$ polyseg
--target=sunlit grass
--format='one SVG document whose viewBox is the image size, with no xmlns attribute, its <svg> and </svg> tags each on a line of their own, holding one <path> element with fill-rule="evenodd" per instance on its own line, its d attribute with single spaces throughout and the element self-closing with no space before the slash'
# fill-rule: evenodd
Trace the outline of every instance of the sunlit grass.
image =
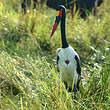
<svg viewBox="0 0 110 110">
<path fill-rule="evenodd" d="M 84 110 L 88 109 L 95 110 L 93 109 L 106 110 L 110 110 L 110 74 L 109 76 L 110 70 L 110 20 L 109 1 L 105 0 L 104 4 L 99 8 L 96 16 L 91 15 L 85 20 L 81 19 L 76 15 L 72 22 L 67 15 L 66 26 L 67 37 L 68 41 L 77 52 L 80 56 L 81 60 L 82 72 L 82 80 L 80 84 L 80 90 L 77 94 L 77 100 L 74 99 L 74 94 L 70 93 L 66 90 L 64 85 L 58 77 L 58 73 L 56 70 L 56 64 L 55 62 L 57 54 L 56 50 L 61 47 L 60 26 L 58 28 L 53 37 L 50 40 L 50 35 L 51 29 L 54 23 L 55 11 L 44 6 L 40 13 L 39 10 L 31 11 L 25 15 L 20 10 L 20 2 L 15 6 L 16 2 L 14 0 L 7 5 L 6 1 L 0 2 L 0 109 L 5 110 L 8 108 L 10 110 L 20 109 L 23 110 L 43 110 L 41 109 L 52 110 L 54 109 L 59 110 L 74 110 L 79 109 Z M 16 6 L 18 6 L 17 10 Z"/>
</svg>

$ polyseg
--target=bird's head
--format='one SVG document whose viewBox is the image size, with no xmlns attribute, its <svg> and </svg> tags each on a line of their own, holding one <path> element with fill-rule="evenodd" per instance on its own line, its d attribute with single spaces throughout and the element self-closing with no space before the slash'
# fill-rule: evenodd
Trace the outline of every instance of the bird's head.
<svg viewBox="0 0 110 110">
<path fill-rule="evenodd" d="M 66 10 L 64 6 L 63 5 L 59 5 L 58 7 L 57 5 L 56 12 L 57 10 L 56 15 L 56 19 L 53 27 L 52 30 L 50 37 L 52 37 L 57 28 L 58 25 L 63 16 L 65 16 L 65 12 Z"/>
</svg>

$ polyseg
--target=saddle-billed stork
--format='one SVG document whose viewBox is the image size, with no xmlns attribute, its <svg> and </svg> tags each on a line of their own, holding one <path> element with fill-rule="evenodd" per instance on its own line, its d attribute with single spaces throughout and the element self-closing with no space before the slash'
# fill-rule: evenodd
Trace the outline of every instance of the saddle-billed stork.
<svg viewBox="0 0 110 110">
<path fill-rule="evenodd" d="M 50 37 L 52 37 L 60 21 L 61 21 L 61 33 L 62 47 L 59 53 L 58 54 L 57 59 L 57 63 L 58 71 L 62 72 L 61 73 L 61 78 L 69 92 L 73 91 L 74 93 L 78 92 L 76 91 L 79 90 L 79 85 L 81 73 L 80 60 L 79 56 L 78 55 L 75 51 L 68 43 L 66 39 L 65 26 L 66 10 L 64 6 L 63 5 L 59 5 L 56 9 L 57 13 L 56 15 L 56 19 L 51 33 Z"/>
</svg>

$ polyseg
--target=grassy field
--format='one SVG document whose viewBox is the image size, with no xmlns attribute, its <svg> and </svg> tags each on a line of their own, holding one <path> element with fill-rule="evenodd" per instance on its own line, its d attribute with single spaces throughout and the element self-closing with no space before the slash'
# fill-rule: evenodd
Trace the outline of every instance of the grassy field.
<svg viewBox="0 0 110 110">
<path fill-rule="evenodd" d="M 58 73 L 56 70 L 56 63 L 57 49 L 61 47 L 60 26 L 58 27 L 57 31 L 50 40 L 50 33 L 55 19 L 56 11 L 49 8 L 44 5 L 42 9 L 38 9 L 35 11 L 31 11 L 25 15 L 23 13 L 21 9 L 20 1 L 16 2 L 16 0 L 1 0 L 0 3 L 0 110 L 110 110 L 110 0 L 104 0 L 104 3 L 98 8 L 96 16 L 92 16 L 92 14 L 84 20 L 75 15 L 72 21 L 70 17 L 68 12 L 67 14 L 66 25 L 67 39 L 70 44 L 77 52 L 81 58 L 82 78 L 80 85 L 80 89 L 77 93 L 77 100 L 74 99 L 74 94 L 70 93 L 66 90 L 64 85 L 58 77 Z"/>
</svg>

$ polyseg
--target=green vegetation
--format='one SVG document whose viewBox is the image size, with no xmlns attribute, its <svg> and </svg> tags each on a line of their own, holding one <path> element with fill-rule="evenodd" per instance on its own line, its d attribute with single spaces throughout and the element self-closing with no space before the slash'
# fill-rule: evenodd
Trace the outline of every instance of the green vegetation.
<svg viewBox="0 0 110 110">
<path fill-rule="evenodd" d="M 58 27 L 57 31 L 51 39 L 49 37 L 54 21 L 56 11 L 49 8 L 45 6 L 40 10 L 32 11 L 24 16 L 20 6 L 20 2 L 15 0 L 1 0 L 0 3 L 0 110 L 62 110 L 98 110 L 110 110 L 110 4 L 110 0 L 104 0 L 104 3 L 98 8 L 96 17 L 91 15 L 86 19 L 84 20 L 75 15 L 72 22 L 70 19 L 69 14 L 67 14 L 67 20 L 66 24 L 67 36 L 68 41 L 70 44 L 77 52 L 80 56 L 81 60 L 82 72 L 82 80 L 80 86 L 80 90 L 77 94 L 77 100 L 73 99 L 73 93 L 68 93 L 65 88 L 64 84 L 58 78 L 58 74 L 56 70 L 56 62 L 55 62 L 57 54 L 56 53 L 57 48 L 61 47 L 60 27 Z"/>
</svg>

